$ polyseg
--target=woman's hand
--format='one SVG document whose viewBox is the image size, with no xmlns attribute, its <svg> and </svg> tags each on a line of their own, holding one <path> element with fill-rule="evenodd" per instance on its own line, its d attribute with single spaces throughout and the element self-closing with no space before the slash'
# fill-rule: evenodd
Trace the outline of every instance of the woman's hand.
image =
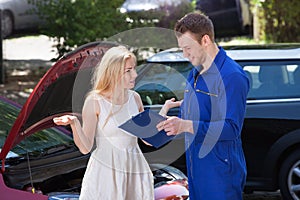
<svg viewBox="0 0 300 200">
<path fill-rule="evenodd" d="M 183 100 L 179 101 L 175 101 L 175 98 L 172 98 L 168 100 L 167 99 L 164 105 L 168 110 L 175 107 L 179 107 L 181 105 L 182 101 Z"/>
<path fill-rule="evenodd" d="M 182 101 L 183 100 L 179 101 L 175 101 L 175 98 L 171 98 L 171 99 L 165 101 L 165 103 L 162 108 L 160 112 L 159 113 L 160 115 L 165 116 L 166 116 L 169 110 L 170 109 L 175 107 L 179 107 L 181 105 Z"/>
<path fill-rule="evenodd" d="M 62 125 L 64 126 L 73 124 L 75 119 L 77 119 L 77 117 L 72 115 L 64 115 L 62 116 L 53 118 L 53 122 L 57 125 Z"/>
</svg>

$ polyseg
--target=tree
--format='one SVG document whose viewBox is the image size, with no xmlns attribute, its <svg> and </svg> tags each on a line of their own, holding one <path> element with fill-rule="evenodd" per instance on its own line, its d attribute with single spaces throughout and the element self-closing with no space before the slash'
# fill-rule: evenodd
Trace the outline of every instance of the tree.
<svg viewBox="0 0 300 200">
<path fill-rule="evenodd" d="M 269 1 L 261 0 L 251 0 L 252 10 L 255 19 L 258 19 L 254 22 L 254 26 L 258 27 L 254 34 L 256 40 L 264 40 L 270 43 L 289 42 L 300 42 L 300 31 L 299 27 L 300 23 L 300 9 L 299 11 L 300 4 L 300 0 L 267 0 Z"/>
<path fill-rule="evenodd" d="M 101 40 L 105 40 L 105 39 L 127 30 L 142 27 L 159 27 L 173 29 L 175 22 L 185 14 L 193 10 L 194 8 L 193 3 L 186 0 L 178 5 L 164 5 L 157 10 L 142 11 L 131 13 L 120 13 L 119 9 L 124 1 L 125 0 L 27 0 L 31 3 L 35 5 L 37 9 L 35 10 L 42 19 L 44 19 L 45 23 L 41 30 L 42 33 L 54 39 L 59 56 L 58 58 L 77 47 L 92 41 Z"/>
<path fill-rule="evenodd" d="M 58 58 L 77 47 L 86 43 L 102 39 L 110 36 L 127 29 L 128 25 L 126 22 L 126 16 L 120 13 L 118 9 L 122 4 L 124 0 L 50 0 L 28 0 L 30 3 L 35 4 L 37 9 L 36 11 L 45 22 L 45 23 L 41 32 L 46 35 L 54 39 L 59 56 Z"/>
<path fill-rule="evenodd" d="M 300 31 L 299 27 L 300 23 L 300 0 L 269 0 L 271 1 L 266 1 L 261 5 L 263 5 L 264 15 L 266 22 L 265 26 L 266 38 L 268 40 L 276 42 L 300 42 Z"/>
</svg>

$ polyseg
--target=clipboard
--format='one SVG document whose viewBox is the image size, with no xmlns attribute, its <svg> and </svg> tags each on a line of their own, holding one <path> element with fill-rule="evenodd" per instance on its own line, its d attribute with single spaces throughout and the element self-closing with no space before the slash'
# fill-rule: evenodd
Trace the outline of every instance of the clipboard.
<svg viewBox="0 0 300 200">
<path fill-rule="evenodd" d="M 152 145 L 156 148 L 158 148 L 162 146 L 170 141 L 174 138 L 174 134 L 173 136 L 168 136 L 164 130 L 158 131 L 156 127 L 157 124 L 162 121 L 166 120 L 166 118 L 153 111 L 149 109 L 146 110 L 134 116 L 130 119 L 118 127 L 144 140 Z"/>
</svg>

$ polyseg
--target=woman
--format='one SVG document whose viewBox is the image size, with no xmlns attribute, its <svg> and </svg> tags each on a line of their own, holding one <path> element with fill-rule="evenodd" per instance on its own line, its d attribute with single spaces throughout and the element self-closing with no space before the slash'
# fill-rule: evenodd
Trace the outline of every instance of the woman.
<svg viewBox="0 0 300 200">
<path fill-rule="evenodd" d="M 92 150 L 95 139 L 96 147 L 92 152 L 83 180 L 80 198 L 82 200 L 113 199 L 120 200 L 124 199 L 137 200 L 154 200 L 154 195 L 153 180 L 152 173 L 138 145 L 136 137 L 118 128 L 123 123 L 133 116 L 143 111 L 143 105 L 139 94 L 131 90 L 134 86 L 137 75 L 135 68 L 136 64 L 136 57 L 126 48 L 122 46 L 117 46 L 108 50 L 103 57 L 101 62 L 96 68 L 93 77 L 93 87 L 91 91 L 87 96 L 82 111 L 82 126 L 76 116 L 66 115 L 53 119 L 57 125 L 70 125 L 73 132 L 74 142 L 82 153 L 87 154 Z M 167 101 L 160 113 L 165 115 L 171 107 L 179 106 L 180 102 L 176 102 L 172 99 Z"/>
</svg>

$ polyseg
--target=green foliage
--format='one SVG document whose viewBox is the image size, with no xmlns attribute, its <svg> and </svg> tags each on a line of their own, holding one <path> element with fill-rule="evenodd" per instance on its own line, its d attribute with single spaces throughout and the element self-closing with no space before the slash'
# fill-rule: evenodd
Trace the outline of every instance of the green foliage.
<svg viewBox="0 0 300 200">
<path fill-rule="evenodd" d="M 252 10 L 253 14 L 259 19 L 258 22 L 260 38 L 270 43 L 279 43 L 286 42 L 284 43 L 296 42 L 300 42 L 300 8 L 299 10 L 300 4 L 300 0 L 251 0 Z"/>
<path fill-rule="evenodd" d="M 266 23 L 265 29 L 266 35 L 266 39 L 276 42 L 300 42 L 300 4 L 299 0 L 271 0 L 265 1 L 262 5 L 264 10 Z"/>
<path fill-rule="evenodd" d="M 177 21 L 178 20 L 186 14 L 195 10 L 195 6 L 191 3 L 187 1 L 183 1 L 180 5 L 176 6 L 165 6 L 163 9 L 168 11 L 166 15 L 161 16 L 159 21 L 156 26 L 162 27 L 165 28 L 174 29 L 174 26 Z"/>
<path fill-rule="evenodd" d="M 193 10 L 195 2 L 184 1 L 179 5 L 162 6 L 159 10 L 152 10 L 144 12 L 134 12 L 122 14 L 119 10 L 124 0 L 28 0 L 29 3 L 36 5 L 36 11 L 40 17 L 44 19 L 45 23 L 41 30 L 42 33 L 54 39 L 55 45 L 59 54 L 58 58 L 77 47 L 92 41 L 103 40 L 126 30 L 142 27 L 161 27 L 171 29 L 173 30 L 174 23 L 185 14 Z"/>
<path fill-rule="evenodd" d="M 117 9 L 123 4 L 123 0 L 64 0 L 27 0 L 31 3 L 37 6 L 38 13 L 45 21 L 45 25 L 43 26 L 42 33 L 54 38 L 59 55 L 59 57 L 72 50 L 76 47 L 89 42 L 103 39 L 119 32 L 127 29 L 128 26 L 125 19 L 126 16 L 121 14 Z"/>
</svg>

